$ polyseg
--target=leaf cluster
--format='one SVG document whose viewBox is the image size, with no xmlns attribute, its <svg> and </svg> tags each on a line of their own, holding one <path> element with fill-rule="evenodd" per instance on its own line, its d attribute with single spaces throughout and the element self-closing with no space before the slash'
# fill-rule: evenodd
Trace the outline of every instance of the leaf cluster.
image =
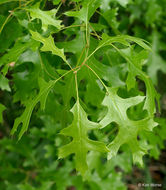
<svg viewBox="0 0 166 190">
<path fill-rule="evenodd" d="M 19 110 L 11 116 L 9 127 L 14 123 L 10 135 L 15 135 L 20 140 L 17 145 L 9 139 L 5 138 L 0 141 L 1 146 L 9 145 L 2 152 L 3 157 L 8 150 L 17 155 L 22 161 L 18 168 L 24 168 L 16 172 L 24 174 L 24 184 L 15 185 L 15 189 L 35 189 L 27 181 L 33 181 L 33 175 L 38 176 L 36 188 L 40 190 L 53 188 L 64 189 L 73 185 L 79 189 L 84 189 L 87 185 L 87 189 L 109 189 L 110 185 L 116 189 L 126 189 L 121 180 L 121 175 L 114 170 L 114 166 L 119 166 L 125 171 L 129 171 L 133 162 L 143 166 L 143 155 L 149 154 L 157 159 L 159 155 L 159 147 L 164 148 L 165 118 L 155 119 L 155 114 L 160 111 L 160 97 L 154 85 L 158 83 L 157 71 L 161 70 L 164 74 L 166 70 L 164 58 L 161 56 L 158 48 L 161 43 L 161 37 L 158 31 L 160 27 L 158 21 L 162 22 L 163 8 L 159 2 L 153 5 L 147 0 L 144 3 L 148 11 L 142 19 L 145 26 L 153 29 L 149 39 L 147 34 L 141 34 L 137 22 L 142 13 L 144 8 L 141 7 L 142 1 L 100 0 L 87 0 L 59 1 L 55 0 L 43 1 L 9 1 L 3 0 L 0 4 L 3 8 L 0 12 L 0 40 L 4 43 L 0 47 L 0 89 L 12 99 L 14 109 Z M 2 101 L 0 108 L 1 115 L 12 106 Z M 122 10 L 129 11 L 131 15 L 127 21 L 131 29 L 126 30 L 126 15 Z M 88 182 L 84 183 L 79 175 L 74 174 L 78 171 Z M 158 16 L 148 18 L 152 11 L 156 11 Z M 11 163 L 11 166 L 7 166 L 8 170 L 14 170 L 16 166 Z M 130 160 L 126 168 L 123 163 L 126 159 Z M 30 125 L 30 134 L 24 135 Z M 28 156 L 29 164 L 22 160 Z M 13 184 L 7 180 L 4 186 Z M 11 29 L 13 35 L 8 37 Z M 164 44 L 160 49 L 165 51 Z M 35 172 L 31 169 L 35 164 Z M 43 175 L 40 167 L 44 167 Z M 13 11 L 8 14 L 9 8 Z M 153 42 L 151 46 L 148 41 Z M 102 165 L 105 169 L 101 171 Z M 11 162 L 10 157 L 6 158 Z M 0 121 L 3 122 L 2 115 Z M 19 158 L 15 160 L 19 163 Z M 120 22 L 117 17 L 118 13 Z"/>
</svg>

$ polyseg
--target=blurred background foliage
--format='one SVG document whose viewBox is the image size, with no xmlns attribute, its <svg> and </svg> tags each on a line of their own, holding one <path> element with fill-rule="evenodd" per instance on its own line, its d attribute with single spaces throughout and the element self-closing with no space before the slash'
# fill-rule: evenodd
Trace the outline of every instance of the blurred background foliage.
<svg viewBox="0 0 166 190">
<path fill-rule="evenodd" d="M 144 157 L 144 168 L 137 167 L 132 165 L 131 154 L 127 146 L 123 146 L 117 156 L 106 163 L 106 157 L 101 156 L 100 153 L 90 152 L 88 155 L 88 162 L 91 172 L 87 180 L 83 180 L 81 176 L 77 175 L 75 170 L 72 156 L 63 160 L 58 160 L 56 148 L 69 141 L 59 134 L 61 123 L 64 128 L 66 123 L 70 123 L 72 119 L 71 113 L 67 114 L 67 107 L 73 105 L 63 105 L 64 88 L 73 86 L 66 84 L 64 86 L 57 84 L 59 91 L 54 90 L 49 95 L 45 111 L 43 112 L 36 107 L 31 118 L 30 129 L 22 138 L 18 143 L 17 138 L 9 136 L 15 118 L 22 113 L 23 108 L 19 102 L 23 103 L 34 95 L 34 89 L 38 88 L 38 72 L 40 72 L 40 59 L 44 60 L 51 76 L 44 74 L 46 78 L 51 78 L 58 76 L 54 69 L 65 69 L 66 66 L 62 64 L 60 58 L 47 54 L 39 53 L 35 50 L 37 45 L 30 41 L 27 42 L 28 37 L 26 28 L 37 28 L 41 31 L 41 24 L 40 20 L 34 19 L 29 25 L 27 16 L 24 11 L 16 11 L 22 1 L 13 1 L 6 3 L 0 2 L 0 42 L 0 62 L 4 61 L 4 55 L 8 49 L 15 46 L 15 49 L 19 49 L 21 39 L 29 49 L 25 51 L 20 49 L 19 54 L 12 52 L 12 59 L 9 53 L 5 59 L 10 64 L 9 70 L 2 68 L 4 73 L 7 71 L 6 76 L 0 75 L 0 166 L 0 190 L 7 190 L 82 190 L 86 189 L 95 190 L 105 190 L 142 189 L 136 184 L 141 183 L 147 183 L 162 184 L 162 189 L 166 188 L 166 152 L 165 148 L 166 130 L 166 53 L 166 0 L 103 0 L 103 5 L 99 8 L 91 19 L 91 25 L 99 36 L 104 31 L 110 35 L 127 34 L 145 39 L 152 44 L 152 52 L 148 55 L 146 64 L 143 69 L 148 73 L 161 96 L 160 100 L 161 104 L 161 113 L 156 113 L 156 120 L 160 125 L 154 129 L 154 132 L 145 132 L 140 134 L 140 139 L 150 147 L 149 155 Z M 57 33 L 55 28 L 49 26 L 49 32 L 53 33 L 56 44 L 59 48 L 63 48 L 68 51 L 67 56 L 72 64 L 75 59 L 75 54 L 80 53 L 84 44 L 79 33 L 75 36 L 77 28 L 70 28 L 64 31 Z M 41 4 L 42 10 L 49 10 L 53 8 L 57 8 L 61 2 L 58 13 L 58 17 L 63 20 L 63 25 L 80 24 L 62 14 L 66 11 L 71 10 L 79 1 L 57 0 L 42 0 Z M 86 81 L 81 81 L 80 94 L 84 99 L 86 104 L 91 105 L 90 108 L 86 108 L 92 120 L 96 120 L 99 114 L 95 106 L 96 101 L 101 102 L 104 95 L 100 95 L 101 99 L 94 96 L 90 99 L 92 89 L 87 86 Z M 103 129 L 102 133 L 96 131 L 90 134 L 91 138 L 99 138 L 106 142 L 111 139 L 113 139 L 116 132 L 116 126 L 110 126 L 111 134 L 107 130 Z M 107 58 L 104 58 L 106 63 L 108 59 L 113 64 L 121 59 L 118 55 L 110 49 L 106 49 Z M 135 116 L 140 115 L 139 108 L 132 108 L 128 114 L 132 116 L 135 112 Z M 140 81 L 139 88 L 145 90 L 144 85 Z M 14 59 L 17 63 L 15 67 L 15 62 L 9 62 Z M 149 186 L 144 189 L 154 189 Z M 26 2 L 33 3 L 38 1 L 28 1 Z M 58 63 L 54 65 L 55 60 Z M 85 89 L 88 91 L 84 94 Z M 102 50 L 99 55 L 103 53 Z"/>
</svg>

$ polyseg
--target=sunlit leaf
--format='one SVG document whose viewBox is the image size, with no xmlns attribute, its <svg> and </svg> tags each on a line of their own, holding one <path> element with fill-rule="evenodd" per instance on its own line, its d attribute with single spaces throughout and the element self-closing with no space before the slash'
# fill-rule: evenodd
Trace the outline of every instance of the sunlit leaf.
<svg viewBox="0 0 166 190">
<path fill-rule="evenodd" d="M 107 107 L 108 109 L 107 113 L 104 118 L 100 121 L 100 124 L 104 127 L 113 122 L 117 123 L 119 128 L 118 134 L 115 138 L 109 145 L 110 152 L 108 154 L 108 159 L 110 159 L 117 154 L 118 151 L 121 146 L 121 145 L 126 144 L 125 143 L 129 145 L 132 151 L 133 155 L 133 160 L 136 164 L 137 161 L 141 166 L 143 164 L 142 157 L 147 151 L 145 148 L 140 145 L 137 139 L 139 131 L 142 130 L 147 130 L 152 131 L 152 130 L 157 124 L 152 119 L 148 117 L 144 119 L 136 121 L 133 121 L 129 119 L 127 115 L 127 111 L 130 107 L 138 104 L 143 101 L 145 97 L 141 96 L 138 96 L 125 99 L 122 98 L 117 95 L 117 89 L 115 88 L 108 88 L 108 94 L 103 101 L 103 105 Z"/>
</svg>

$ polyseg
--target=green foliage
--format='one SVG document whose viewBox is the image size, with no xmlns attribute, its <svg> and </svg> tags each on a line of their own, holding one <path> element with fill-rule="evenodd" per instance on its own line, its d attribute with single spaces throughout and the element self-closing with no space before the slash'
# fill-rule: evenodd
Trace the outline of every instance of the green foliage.
<svg viewBox="0 0 166 190">
<path fill-rule="evenodd" d="M 31 15 L 32 19 L 41 19 L 42 23 L 42 28 L 44 31 L 47 30 L 48 26 L 50 25 L 54 26 L 59 29 L 61 28 L 61 21 L 59 20 L 55 20 L 54 16 L 57 12 L 56 9 L 52 9 L 51 11 L 43 11 L 39 9 L 40 4 L 39 3 L 35 4 L 34 6 L 32 6 L 26 10 L 30 12 L 30 17 Z"/>
<path fill-rule="evenodd" d="M 0 4 L 6 3 L 14 1 L 20 1 L 18 0 L 1 0 Z"/>
<path fill-rule="evenodd" d="M 103 105 L 108 107 L 108 111 L 104 118 L 102 119 L 100 123 L 103 127 L 107 126 L 110 122 L 115 122 L 119 125 L 119 129 L 118 134 L 115 138 L 109 145 L 110 152 L 108 154 L 108 159 L 110 159 L 117 154 L 118 150 L 122 144 L 127 143 L 130 147 L 132 151 L 133 155 L 133 161 L 139 163 L 143 166 L 142 157 L 146 152 L 143 147 L 140 146 L 138 141 L 137 140 L 138 135 L 139 131 L 143 130 L 152 131 L 153 129 L 157 124 L 158 123 L 154 123 L 152 119 L 147 117 L 147 118 L 141 120 L 133 121 L 128 118 L 127 113 L 127 109 L 142 102 L 144 98 L 143 96 L 138 96 L 125 99 L 120 98 L 117 94 L 117 89 L 112 88 L 108 88 L 108 95 L 104 98 L 103 103 Z"/>
<path fill-rule="evenodd" d="M 70 154 L 75 153 L 76 157 L 76 169 L 81 172 L 82 175 L 84 175 L 88 168 L 88 166 L 86 162 L 86 155 L 89 150 L 97 151 L 102 152 L 108 152 L 108 150 L 104 143 L 90 140 L 89 138 L 88 140 L 87 134 L 88 130 L 96 129 L 100 127 L 100 125 L 96 123 L 92 122 L 88 120 L 85 112 L 81 106 L 80 105 L 78 101 L 77 101 L 75 105 L 73 107 L 71 111 L 73 113 L 74 117 L 74 119 L 71 125 L 61 131 L 61 134 L 69 136 L 71 136 L 73 139 L 71 143 L 60 148 L 59 153 L 59 158 L 62 158 L 67 156 Z"/>
<path fill-rule="evenodd" d="M 0 87 L 3 91 L 4 90 L 10 91 L 10 87 L 8 83 L 9 82 L 7 78 L 6 78 L 2 75 L 0 75 Z"/>
<path fill-rule="evenodd" d="M 47 38 L 42 37 L 39 33 L 31 31 L 32 37 L 33 39 L 42 43 L 43 43 L 43 48 L 42 46 L 41 51 L 50 51 L 53 53 L 51 54 L 57 55 L 63 59 L 65 62 L 66 60 L 64 53 L 62 49 L 61 50 L 56 47 L 54 43 L 54 38 L 53 40 L 52 36 L 50 36 Z"/>
<path fill-rule="evenodd" d="M 79 11 L 74 11 L 66 12 L 65 14 L 68 16 L 72 17 L 76 17 L 80 20 L 85 22 L 87 24 L 90 19 L 96 10 L 100 5 L 101 4 L 101 0 L 85 0 L 84 2 L 83 0 L 82 7 Z"/>
<path fill-rule="evenodd" d="M 57 0 L 41 1 L 33 0 L 26 1 L 2 0 L 0 4 L 0 44 L 0 74 L 0 124 L 2 129 L 2 138 L 0 142 L 0 161 L 3 165 L 0 169 L 0 176 L 3 180 L 0 184 L 0 189 L 33 190 L 50 190 L 55 189 L 62 190 L 75 188 L 79 190 L 86 189 L 99 190 L 108 189 L 127 189 L 122 180 L 124 173 L 130 172 L 132 168 L 132 163 L 144 166 L 143 156 L 147 154 L 157 159 L 160 154 L 160 150 L 164 148 L 165 134 L 166 134 L 164 112 L 161 112 L 161 118 L 156 118 L 160 109 L 160 92 L 164 92 L 165 88 L 159 84 L 158 72 L 166 73 L 165 51 L 166 47 L 163 41 L 165 30 L 161 27 L 165 22 L 163 14 L 164 10 L 163 3 L 157 1 L 129 0 L 83 0 L 63 1 Z M 4 137 L 10 133 L 15 139 Z M 116 172 L 116 167 L 121 168 L 120 172 Z M 166 108 L 161 107 L 161 111 Z M 16 179 L 11 178 L 15 175 Z"/>
<path fill-rule="evenodd" d="M 24 51 L 30 47 L 30 48 L 34 48 L 36 46 L 36 42 L 34 40 L 30 40 L 26 41 L 25 42 L 20 40 L 21 41 L 17 41 L 14 46 L 10 49 L 10 51 L 3 56 L 1 57 L 0 62 L 0 66 L 2 66 L 3 67 L 2 72 L 5 76 L 6 75 L 10 66 L 10 63 L 14 63 L 15 65 L 15 63 L 18 59 L 19 57 Z"/>
<path fill-rule="evenodd" d="M 25 132 L 26 131 L 27 131 L 31 115 L 34 108 L 39 101 L 41 105 L 41 109 L 43 110 L 45 109 L 45 105 L 48 94 L 51 89 L 55 83 L 55 81 L 49 81 L 49 83 L 46 83 L 43 79 L 39 79 L 40 92 L 39 93 L 35 98 L 30 101 L 29 99 L 25 105 L 26 107 L 24 112 L 20 117 L 16 119 L 12 131 L 11 129 L 11 134 L 14 134 L 17 129 L 18 125 L 22 123 L 23 125 L 19 134 L 19 140 Z"/>
<path fill-rule="evenodd" d="M 2 123 L 3 119 L 2 115 L 4 110 L 5 110 L 5 106 L 1 104 L 0 105 L 0 123 Z"/>
</svg>

